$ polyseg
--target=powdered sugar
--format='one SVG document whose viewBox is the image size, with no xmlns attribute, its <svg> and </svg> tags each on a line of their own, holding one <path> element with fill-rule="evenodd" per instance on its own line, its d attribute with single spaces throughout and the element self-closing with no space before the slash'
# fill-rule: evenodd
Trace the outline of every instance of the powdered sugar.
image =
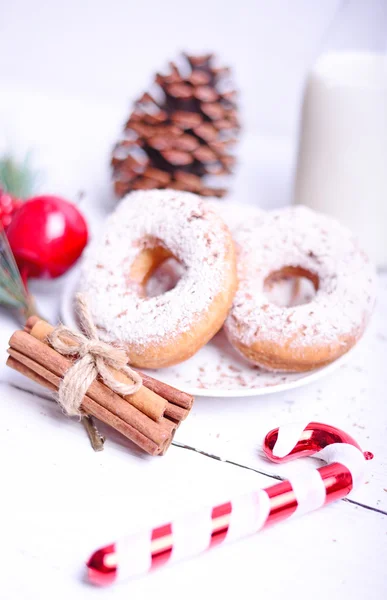
<svg viewBox="0 0 387 600">
<path fill-rule="evenodd" d="M 360 336 L 372 310 L 374 299 L 374 271 L 349 231 L 330 218 L 314 212 L 304 207 L 299 206 L 272 212 L 263 212 L 233 232 L 239 254 L 238 268 L 239 286 L 231 312 L 226 322 L 226 330 L 232 339 L 233 335 L 249 346 L 257 340 L 273 340 L 292 348 L 336 342 L 342 336 L 350 335 L 356 338 Z M 318 277 L 318 290 L 311 303 L 290 307 L 282 307 L 269 302 L 264 290 L 265 279 L 272 273 L 280 270 L 286 266 L 300 267 Z"/>
<path fill-rule="evenodd" d="M 125 198 L 108 220 L 104 235 L 88 250 L 82 267 L 81 288 L 89 294 L 91 310 L 102 339 L 109 341 L 120 341 L 129 343 L 139 352 L 145 351 L 149 344 L 173 340 L 178 334 L 191 330 L 198 318 L 208 310 L 213 300 L 222 290 L 229 270 L 226 260 L 228 231 L 217 215 L 197 195 L 171 190 L 134 191 Z M 184 268 L 175 288 L 154 297 L 143 297 L 138 286 L 134 286 L 129 277 L 131 266 L 142 250 L 158 246 L 167 248 Z"/>
</svg>

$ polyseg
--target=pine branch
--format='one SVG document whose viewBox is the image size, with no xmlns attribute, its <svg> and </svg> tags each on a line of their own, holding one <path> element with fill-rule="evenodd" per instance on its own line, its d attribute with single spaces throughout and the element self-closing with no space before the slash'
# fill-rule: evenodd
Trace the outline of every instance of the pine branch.
<svg viewBox="0 0 387 600">
<path fill-rule="evenodd" d="M 30 166 L 30 159 L 29 155 L 26 156 L 23 162 L 18 162 L 9 154 L 8 154 L 1 158 L 0 159 L 0 188 L 17 198 L 24 199 L 31 196 L 36 186 L 38 178 L 38 174 L 33 171 Z"/>
<path fill-rule="evenodd" d="M 29 294 L 24 284 L 11 249 L 8 242 L 4 229 L 0 228 L 0 304 L 19 310 L 21 315 L 25 318 L 31 314 L 36 314 L 32 297 Z"/>
</svg>

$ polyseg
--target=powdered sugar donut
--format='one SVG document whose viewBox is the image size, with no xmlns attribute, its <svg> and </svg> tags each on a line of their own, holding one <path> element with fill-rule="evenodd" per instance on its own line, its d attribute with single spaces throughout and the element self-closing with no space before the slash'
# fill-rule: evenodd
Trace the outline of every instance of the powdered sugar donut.
<svg viewBox="0 0 387 600">
<path fill-rule="evenodd" d="M 349 231 L 332 219 L 301 206 L 275 211 L 262 213 L 234 232 L 234 239 L 237 245 L 239 286 L 233 305 L 225 325 L 226 332 L 230 341 L 243 355 L 256 364 L 270 369 L 286 371 L 306 371 L 329 363 L 348 351 L 362 335 L 373 308 L 374 300 L 374 272 L 368 260 Z M 289 276 L 304 276 L 312 282 L 316 290 L 315 296 L 309 303 L 291 307 L 279 306 L 269 301 L 265 291 L 265 284 L 274 277 Z"/>
<path fill-rule="evenodd" d="M 92 315 L 103 341 L 123 343 L 127 348 L 131 364 L 138 367 L 158 368 L 178 363 L 190 357 L 220 329 L 231 306 L 236 287 L 236 263 L 234 246 L 229 230 L 220 218 L 197 195 L 171 190 L 134 191 L 124 199 L 108 220 L 104 234 L 86 254 L 82 269 L 81 288 L 88 293 Z M 149 297 L 146 293 L 146 284 L 153 271 L 164 261 L 173 256 L 180 264 L 182 273 L 174 288 L 162 294 Z"/>
</svg>

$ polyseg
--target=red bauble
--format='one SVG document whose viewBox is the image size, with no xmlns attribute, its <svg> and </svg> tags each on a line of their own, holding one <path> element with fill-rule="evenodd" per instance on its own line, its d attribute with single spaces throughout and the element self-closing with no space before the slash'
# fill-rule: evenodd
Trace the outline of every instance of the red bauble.
<svg viewBox="0 0 387 600">
<path fill-rule="evenodd" d="M 81 254 L 88 240 L 88 233 L 86 221 L 74 204 L 55 196 L 38 196 L 27 201 L 16 211 L 7 230 L 7 236 L 11 247 L 24 280 L 30 277 L 49 278 L 55 278 L 65 273 L 75 262 Z"/>
</svg>

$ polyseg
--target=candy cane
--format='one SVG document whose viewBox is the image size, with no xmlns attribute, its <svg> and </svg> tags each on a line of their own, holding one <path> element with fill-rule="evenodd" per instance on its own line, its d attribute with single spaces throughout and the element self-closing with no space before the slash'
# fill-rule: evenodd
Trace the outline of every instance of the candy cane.
<svg viewBox="0 0 387 600">
<path fill-rule="evenodd" d="M 256 532 L 276 522 L 317 509 L 333 501 L 343 498 L 363 481 L 365 473 L 365 461 L 374 457 L 368 452 L 363 453 L 354 439 L 340 429 L 311 421 L 307 426 L 289 425 L 274 429 L 267 434 L 263 446 L 267 458 L 278 463 L 305 456 L 313 456 L 329 463 L 307 474 L 295 475 L 287 480 L 270 487 L 252 492 L 211 508 L 203 508 L 170 523 L 129 536 L 96 551 L 87 562 L 89 580 L 99 586 L 143 574 L 157 567 L 196 555 L 221 543 L 238 539 Z"/>
</svg>

